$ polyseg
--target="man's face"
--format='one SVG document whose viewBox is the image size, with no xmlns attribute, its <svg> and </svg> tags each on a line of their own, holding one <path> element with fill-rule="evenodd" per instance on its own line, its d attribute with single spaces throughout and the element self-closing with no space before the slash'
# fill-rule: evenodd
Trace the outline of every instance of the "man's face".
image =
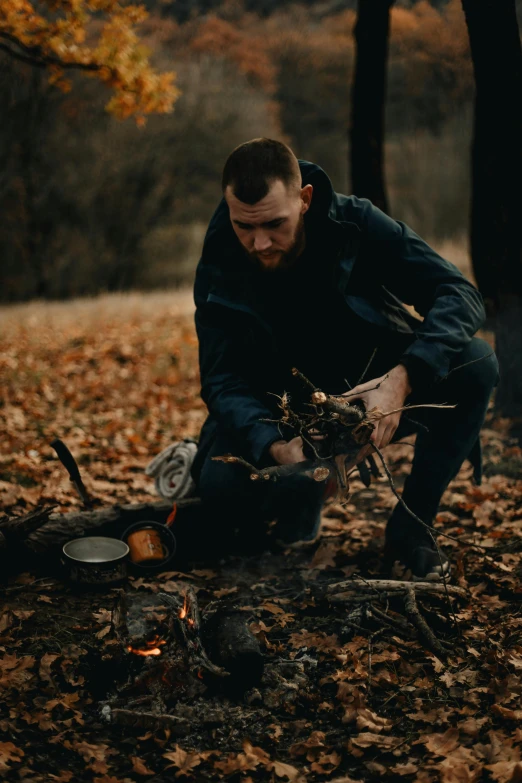
<svg viewBox="0 0 522 783">
<path fill-rule="evenodd" d="M 251 259 L 265 271 L 274 271 L 291 267 L 304 248 L 305 241 L 304 230 L 304 215 L 310 206 L 313 188 L 310 184 L 301 189 L 286 188 L 281 180 L 276 180 L 272 184 L 266 196 L 254 205 L 245 204 L 235 197 L 229 185 L 225 192 L 225 198 L 229 207 L 232 225 L 241 244 Z"/>
</svg>

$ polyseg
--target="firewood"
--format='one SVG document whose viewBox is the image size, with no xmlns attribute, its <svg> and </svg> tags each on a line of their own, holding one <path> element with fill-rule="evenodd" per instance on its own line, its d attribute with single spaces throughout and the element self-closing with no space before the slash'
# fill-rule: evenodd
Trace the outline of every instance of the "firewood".
<svg viewBox="0 0 522 783">
<path fill-rule="evenodd" d="M 170 623 L 179 642 L 182 646 L 188 667 L 196 676 L 200 676 L 202 669 L 213 676 L 222 677 L 228 677 L 228 673 L 220 666 L 216 666 L 209 658 L 206 652 L 200 635 L 201 623 L 196 594 L 192 587 L 187 585 L 183 587 L 183 598 L 165 593 L 158 593 L 158 598 L 172 610 L 170 614 Z"/>
<path fill-rule="evenodd" d="M 264 671 L 264 658 L 258 641 L 248 627 L 248 618 L 242 610 L 227 609 L 215 612 L 204 624 L 204 633 L 205 645 L 212 659 L 230 674 L 230 686 L 239 691 L 244 691 L 259 684 Z"/>
</svg>

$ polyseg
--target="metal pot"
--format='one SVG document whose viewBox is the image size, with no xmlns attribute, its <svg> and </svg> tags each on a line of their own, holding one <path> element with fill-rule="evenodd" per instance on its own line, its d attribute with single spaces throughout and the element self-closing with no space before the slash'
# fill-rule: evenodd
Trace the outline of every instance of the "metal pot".
<svg viewBox="0 0 522 783">
<path fill-rule="evenodd" d="M 88 585 L 109 585 L 120 582 L 127 577 L 127 559 L 129 548 L 126 543 L 118 539 L 98 536 L 92 536 L 71 540 L 64 545 L 62 562 L 68 571 L 70 580 L 74 583 Z"/>
</svg>

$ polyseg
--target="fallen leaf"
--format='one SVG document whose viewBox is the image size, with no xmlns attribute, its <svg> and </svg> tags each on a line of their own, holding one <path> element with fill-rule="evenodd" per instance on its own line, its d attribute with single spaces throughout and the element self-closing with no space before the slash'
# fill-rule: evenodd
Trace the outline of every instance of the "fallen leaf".
<svg viewBox="0 0 522 783">
<path fill-rule="evenodd" d="M 335 751 L 331 751 L 333 752 L 320 754 L 317 758 L 311 765 L 312 770 L 320 774 L 330 774 L 340 765 L 342 758 L 340 754 Z"/>
<path fill-rule="evenodd" d="M 318 731 L 314 731 L 307 739 L 301 742 L 293 744 L 289 749 L 290 755 L 294 758 L 302 755 L 306 755 L 312 749 L 324 749 L 325 745 L 325 736 L 324 732 Z"/>
<path fill-rule="evenodd" d="M 98 624 L 106 624 L 111 622 L 112 616 L 112 612 L 109 610 L 101 608 L 96 612 L 92 612 L 92 614 Z"/>
<path fill-rule="evenodd" d="M 234 586 L 230 588 L 222 588 L 214 591 L 213 595 L 217 598 L 221 598 L 238 592 L 238 587 Z"/>
<path fill-rule="evenodd" d="M 418 766 L 412 762 L 408 762 L 404 764 L 395 765 L 397 766 L 392 767 L 390 771 L 401 776 L 416 774 L 418 771 Z"/>
<path fill-rule="evenodd" d="M 6 654 L 0 660 L 0 689 L 5 688 L 12 688 L 20 690 L 24 684 L 28 683 L 35 675 L 28 670 L 34 666 L 36 659 L 32 656 L 24 656 L 19 658 L 14 654 Z"/>
<path fill-rule="evenodd" d="M 52 664 L 56 659 L 60 657 L 61 654 L 45 653 L 40 660 L 39 673 L 40 678 L 45 682 L 53 684 L 51 673 L 51 668 Z"/>
<path fill-rule="evenodd" d="M 522 720 L 522 709 L 514 709 L 506 708 L 498 704 L 494 704 L 491 708 L 491 712 L 500 716 L 505 719 L 518 721 Z"/>
<path fill-rule="evenodd" d="M 0 772 L 8 772 L 11 768 L 9 761 L 17 763 L 20 762 L 23 756 L 25 755 L 23 751 L 15 746 L 12 742 L 0 742 Z"/>
<path fill-rule="evenodd" d="M 132 763 L 133 771 L 140 775 L 146 776 L 155 774 L 156 773 L 148 768 L 143 760 L 137 756 L 129 756 Z"/>
<path fill-rule="evenodd" d="M 459 732 L 457 728 L 449 728 L 443 734 L 435 733 L 428 735 L 424 735 L 420 737 L 419 741 L 425 744 L 428 751 L 440 756 L 447 756 L 458 747 L 459 741 Z"/>
<path fill-rule="evenodd" d="M 498 783 L 522 783 L 522 763 L 519 761 L 500 761 L 491 765 L 486 765 L 485 769 L 486 769 L 490 772 L 492 779 Z"/>
<path fill-rule="evenodd" d="M 291 781 L 295 780 L 299 775 L 299 770 L 291 765 L 278 761 L 274 761 L 272 765 L 272 769 L 278 777 L 285 778 Z"/>
<path fill-rule="evenodd" d="M 379 716 L 367 708 L 363 708 L 357 711 L 356 726 L 359 732 L 367 728 L 371 732 L 379 732 L 391 729 L 393 725 L 392 721 L 386 718 Z"/>
<path fill-rule="evenodd" d="M 1 634 L 8 629 L 13 626 L 13 613 L 9 610 L 4 612 L 0 618 L 0 634 Z"/>
<path fill-rule="evenodd" d="M 194 752 L 187 752 L 177 745 L 176 745 L 175 750 L 163 754 L 163 757 L 170 761 L 174 762 L 166 767 L 168 770 L 174 766 L 179 768 L 174 777 L 179 777 L 183 775 L 188 776 L 190 775 L 192 769 L 201 764 L 202 758 L 202 754 Z"/>
<path fill-rule="evenodd" d="M 381 749 L 393 749 L 403 741 L 399 738 L 394 736 L 384 735 L 368 732 L 363 732 L 357 736 L 351 737 L 349 743 L 361 748 L 367 748 L 375 746 Z"/>
</svg>

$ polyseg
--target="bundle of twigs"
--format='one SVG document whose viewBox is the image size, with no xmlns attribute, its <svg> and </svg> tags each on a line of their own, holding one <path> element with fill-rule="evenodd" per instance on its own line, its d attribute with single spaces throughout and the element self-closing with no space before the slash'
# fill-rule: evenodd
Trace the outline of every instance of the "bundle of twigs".
<svg viewBox="0 0 522 783">
<path fill-rule="evenodd" d="M 312 480 L 324 482 L 335 478 L 338 493 L 344 494 L 348 491 L 347 470 L 353 467 L 358 469 L 364 484 L 369 487 L 371 476 L 378 477 L 379 473 L 373 456 L 369 453 L 361 460 L 361 450 L 370 444 L 376 421 L 398 411 L 382 411 L 377 408 L 366 410 L 363 403 L 350 401 L 350 395 L 329 395 L 317 387 L 294 367 L 292 373 L 310 393 L 309 412 L 297 413 L 292 410 L 289 397 L 286 393 L 279 397 L 279 408 L 283 413 L 277 423 L 302 439 L 306 461 L 289 465 L 280 465 L 259 469 L 241 458 L 229 455 L 214 458 L 227 463 L 241 465 L 250 471 L 250 478 L 254 481 L 276 481 L 286 476 L 297 473 L 308 475 Z M 430 406 L 405 406 L 404 410 L 413 407 L 434 407 Z M 373 387 L 377 389 L 387 376 Z M 372 447 L 381 457 L 379 449 Z"/>
</svg>

